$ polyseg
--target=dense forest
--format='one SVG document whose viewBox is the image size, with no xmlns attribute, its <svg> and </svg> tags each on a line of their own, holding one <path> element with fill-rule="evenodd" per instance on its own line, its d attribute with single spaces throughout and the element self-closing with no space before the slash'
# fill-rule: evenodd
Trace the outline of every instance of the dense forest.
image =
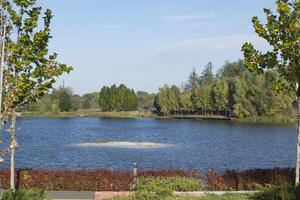
<svg viewBox="0 0 300 200">
<path fill-rule="evenodd" d="M 274 92 L 274 83 L 281 79 L 275 71 L 267 71 L 265 76 L 249 72 L 243 65 L 242 61 L 238 61 L 230 63 L 228 61 L 215 75 L 213 72 L 213 64 L 209 62 L 199 76 L 195 68 L 189 75 L 188 80 L 184 87 L 181 89 L 175 85 L 171 86 L 166 85 L 159 89 L 159 91 L 155 98 L 155 107 L 158 112 L 165 115 L 174 114 L 184 111 L 193 112 L 200 112 L 204 109 L 209 110 L 229 110 L 236 116 L 242 118 L 260 116 L 270 117 L 281 116 L 292 116 L 294 112 L 293 104 L 294 100 L 292 93 L 287 90 L 277 93 Z"/>
<path fill-rule="evenodd" d="M 224 110 L 229 111 L 237 117 L 242 118 L 262 116 L 265 117 L 278 117 L 283 116 L 288 117 L 293 116 L 295 110 L 293 106 L 294 100 L 293 94 L 287 90 L 278 93 L 274 92 L 274 83 L 280 79 L 279 75 L 273 71 L 267 71 L 265 76 L 249 72 L 243 65 L 242 61 L 235 62 L 227 62 L 215 73 L 213 73 L 213 63 L 208 63 L 200 73 L 193 69 L 184 85 L 180 87 L 174 85 L 170 86 L 166 85 L 160 88 L 158 94 L 151 94 L 141 91 L 136 92 L 132 89 L 127 88 L 124 84 L 119 85 L 105 86 L 98 92 L 85 94 L 81 96 L 73 93 L 71 88 L 60 87 L 59 89 L 55 89 L 38 102 L 33 103 L 25 107 L 23 111 L 38 112 L 42 113 L 45 112 L 63 112 L 83 110 L 124 111 L 142 110 L 143 111 L 154 111 L 158 114 L 163 115 L 170 115 L 182 113 L 188 114 L 192 113 L 196 114 L 200 114 L 205 110 Z"/>
</svg>

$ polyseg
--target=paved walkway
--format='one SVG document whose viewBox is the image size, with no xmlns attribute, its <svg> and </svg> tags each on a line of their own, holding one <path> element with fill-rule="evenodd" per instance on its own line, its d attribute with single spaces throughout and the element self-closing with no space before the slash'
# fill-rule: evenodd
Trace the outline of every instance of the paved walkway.
<svg viewBox="0 0 300 200">
<path fill-rule="evenodd" d="M 132 194 L 131 192 L 113 192 L 109 191 L 103 192 L 71 192 L 63 191 L 65 192 L 52 191 L 48 191 L 50 192 L 46 192 L 46 194 L 50 199 L 55 200 L 102 200 L 115 197 L 122 196 L 128 196 Z M 227 193 L 236 194 L 248 194 L 255 193 L 258 191 L 203 191 L 199 192 L 175 192 L 173 193 L 180 196 L 199 197 L 205 196 L 209 194 L 220 195 L 229 194 Z"/>
<path fill-rule="evenodd" d="M 46 192 L 47 197 L 48 197 L 52 200 L 93 200 L 94 198 L 94 192 L 66 192 L 49 191 L 50 192 Z"/>
</svg>

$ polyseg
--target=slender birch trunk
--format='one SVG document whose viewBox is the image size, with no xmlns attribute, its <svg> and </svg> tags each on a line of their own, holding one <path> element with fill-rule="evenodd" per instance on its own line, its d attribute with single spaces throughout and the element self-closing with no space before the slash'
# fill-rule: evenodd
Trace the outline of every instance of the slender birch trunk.
<svg viewBox="0 0 300 200">
<path fill-rule="evenodd" d="M 296 163 L 296 168 L 295 185 L 296 187 L 299 183 L 299 179 L 300 171 L 299 172 L 300 164 L 300 98 L 298 95 L 297 100 L 297 107 L 298 105 L 297 111 L 298 117 L 297 121 L 298 119 L 297 126 L 298 124 L 297 129 L 297 146 Z"/>
<path fill-rule="evenodd" d="M 4 69 L 5 49 L 6 41 L 7 24 L 5 17 L 4 19 L 4 14 L 7 9 L 6 7 L 4 12 L 3 1 L 3 0 L 1 1 L 2 11 L 2 16 L 1 23 L 2 29 L 1 36 L 2 40 L 1 47 L 1 52 L 0 69 L 0 145 L 2 142 L 2 136 L 3 118 L 2 114 L 3 90 L 3 79 L 4 73 L 3 75 Z"/>
<path fill-rule="evenodd" d="M 12 123 L 10 129 L 10 138 L 11 142 L 10 147 L 11 151 L 10 166 L 10 186 L 12 191 L 15 191 L 15 169 L 14 165 L 15 151 L 16 145 L 17 145 L 15 137 L 16 129 L 16 113 L 14 108 L 12 115 Z"/>
<path fill-rule="evenodd" d="M 4 9 L 2 4 L 2 21 L 1 19 L 2 25 L 2 31 L 1 35 L 2 37 L 1 52 L 0 69 L 0 114 L 2 111 L 2 101 L 3 85 L 3 78 L 4 64 L 5 52 L 6 32 L 6 19 L 3 17 L 4 13 Z"/>
</svg>

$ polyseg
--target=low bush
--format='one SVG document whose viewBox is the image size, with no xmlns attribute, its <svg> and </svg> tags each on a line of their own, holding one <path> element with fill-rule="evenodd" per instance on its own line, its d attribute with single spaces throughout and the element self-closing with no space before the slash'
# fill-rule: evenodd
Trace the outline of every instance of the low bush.
<svg viewBox="0 0 300 200">
<path fill-rule="evenodd" d="M 200 179 L 188 178 L 184 177 L 180 177 L 176 176 L 178 177 L 163 177 L 165 178 L 159 177 L 140 177 L 137 182 L 137 184 L 135 188 L 136 191 L 142 191 L 153 192 L 160 191 L 161 189 L 169 191 L 187 192 L 188 191 L 202 191 L 205 189 Z"/>
<path fill-rule="evenodd" d="M 259 185 L 269 184 L 278 186 L 289 183 L 293 183 L 294 179 L 294 169 L 286 168 L 276 168 L 272 169 L 253 169 L 244 171 L 228 170 L 222 173 L 217 172 L 213 170 L 207 171 L 206 175 L 207 189 L 215 191 L 218 190 L 223 190 L 227 191 L 234 190 L 256 190 Z"/>
<path fill-rule="evenodd" d="M 267 185 L 265 186 L 260 188 L 261 192 L 257 193 L 258 194 L 253 195 L 252 199 L 255 200 L 299 200 L 300 198 L 300 189 L 299 185 L 296 189 L 294 186 L 286 184 L 285 184 L 281 186 L 277 186 Z"/>
<path fill-rule="evenodd" d="M 160 170 L 152 170 L 140 171 L 138 174 L 139 177 L 172 177 L 176 176 L 183 177 L 188 177 L 201 178 L 200 171 L 196 170 L 190 170 L 172 169 L 164 169 Z"/>
<path fill-rule="evenodd" d="M 44 190 L 40 189 L 20 189 L 15 192 L 9 191 L 4 192 L 1 200 L 43 200 L 47 199 L 46 194 L 45 196 Z"/>
</svg>

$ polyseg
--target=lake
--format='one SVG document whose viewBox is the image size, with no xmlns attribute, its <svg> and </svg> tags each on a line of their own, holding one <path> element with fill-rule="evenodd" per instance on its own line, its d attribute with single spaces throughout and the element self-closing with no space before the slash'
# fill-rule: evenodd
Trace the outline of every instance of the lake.
<svg viewBox="0 0 300 200">
<path fill-rule="evenodd" d="M 70 169 L 89 168 L 130 169 L 135 161 L 139 167 L 145 169 L 168 168 L 197 169 L 206 170 L 212 168 L 217 170 L 232 169 L 238 169 L 284 167 L 293 167 L 295 162 L 295 153 L 296 129 L 291 125 L 269 125 L 247 124 L 234 122 L 216 121 L 170 120 L 148 119 L 73 118 L 19 118 L 17 124 L 17 138 L 19 142 L 19 147 L 16 152 L 16 168 L 63 168 Z M 80 144 L 88 143 L 96 141 L 134 142 L 166 144 L 162 147 L 144 148 L 140 146 L 136 148 L 131 148 L 127 146 L 85 146 Z M 4 160 L 7 168 L 9 161 L 7 155 Z M 3 136 L 7 138 L 7 133 Z"/>
</svg>

